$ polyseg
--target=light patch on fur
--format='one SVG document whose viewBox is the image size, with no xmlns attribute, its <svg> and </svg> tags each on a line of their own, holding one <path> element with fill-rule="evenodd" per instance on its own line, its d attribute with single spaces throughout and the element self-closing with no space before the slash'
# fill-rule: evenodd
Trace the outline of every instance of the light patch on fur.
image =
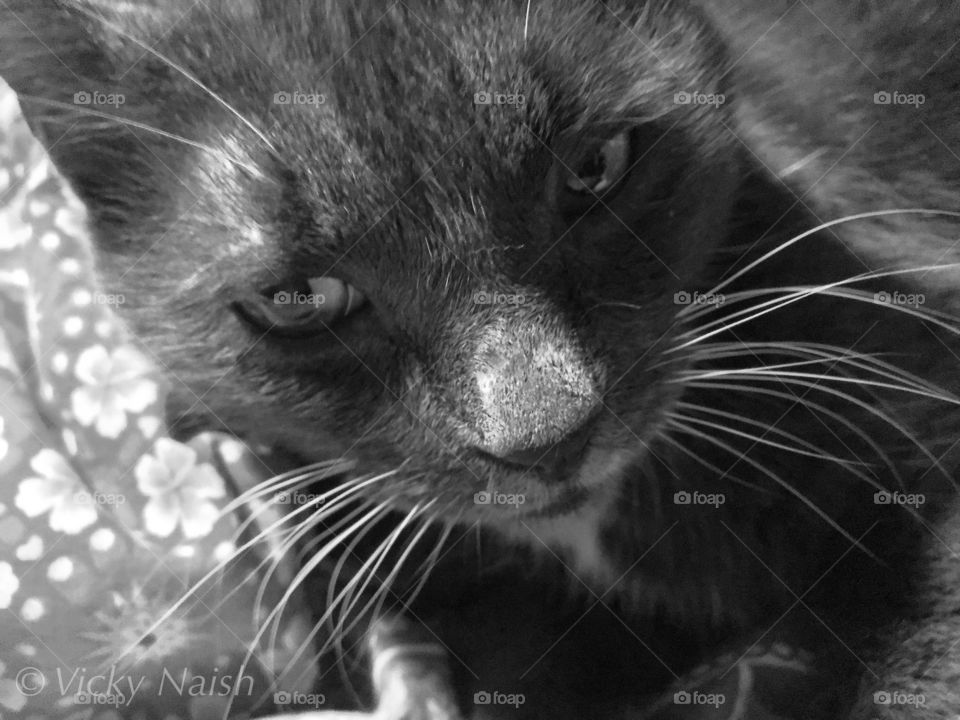
<svg viewBox="0 0 960 720">
<path fill-rule="evenodd" d="M 571 336 L 559 330 L 540 326 L 526 316 L 510 317 L 499 318 L 483 331 L 477 343 L 473 373 L 483 413 L 478 419 L 485 449 L 498 455 L 520 448 L 545 446 L 557 442 L 582 423 L 598 399 L 594 377 L 597 370 Z"/>
<path fill-rule="evenodd" d="M 609 555 L 604 549 L 600 537 L 604 521 L 611 513 L 608 499 L 604 497 L 603 501 L 595 501 L 573 513 L 553 518 L 538 518 L 534 520 L 525 520 L 515 535 L 515 539 L 521 539 L 539 551 L 556 553 L 581 581 L 601 591 L 607 590 L 610 584 L 617 580 L 617 574 L 609 559 Z"/>
<path fill-rule="evenodd" d="M 251 224 L 245 224 L 240 236 L 234 241 L 229 243 L 226 248 L 228 255 L 235 257 L 243 257 L 252 251 L 264 247 L 265 243 L 263 232 L 258 226 Z"/>
<path fill-rule="evenodd" d="M 232 134 L 224 133 L 220 139 L 220 146 L 223 150 L 225 157 L 225 171 L 233 172 L 237 170 L 238 166 L 242 168 L 259 180 L 268 180 L 258 166 L 250 160 L 247 144 L 244 140 Z"/>
</svg>

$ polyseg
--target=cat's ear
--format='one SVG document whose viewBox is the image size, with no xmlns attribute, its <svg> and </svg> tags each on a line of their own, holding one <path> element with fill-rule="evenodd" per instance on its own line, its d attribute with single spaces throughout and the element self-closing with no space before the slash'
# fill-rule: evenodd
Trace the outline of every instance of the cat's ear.
<svg viewBox="0 0 960 720">
<path fill-rule="evenodd" d="M 101 109 L 105 114 L 120 104 L 128 104 L 121 98 L 135 89 L 133 79 L 143 77 L 137 67 L 149 53 L 154 41 L 173 28 L 180 11 L 187 10 L 186 3 L 179 0 L 150 1 L 144 0 L 8 0 L 0 4 L 0 75 L 17 92 L 29 120 L 37 119 L 39 134 L 45 135 L 50 123 L 71 115 L 74 121 L 87 110 Z"/>
<path fill-rule="evenodd" d="M 35 135 L 44 143 L 61 172 L 69 179 L 80 194 L 101 216 L 123 211 L 120 195 L 129 196 L 137 185 L 148 182 L 161 161 L 169 164 L 158 134 L 147 129 L 158 126 L 158 116 L 190 117 L 182 108 L 194 109 L 198 104 L 178 83 L 184 77 L 163 58 L 164 41 L 190 24 L 196 3 L 185 0 L 3 0 L 0 4 L 0 75 L 17 93 L 22 110 Z M 165 126 L 163 130 L 175 133 L 180 129 Z M 196 12 L 206 12 L 204 2 Z"/>
</svg>

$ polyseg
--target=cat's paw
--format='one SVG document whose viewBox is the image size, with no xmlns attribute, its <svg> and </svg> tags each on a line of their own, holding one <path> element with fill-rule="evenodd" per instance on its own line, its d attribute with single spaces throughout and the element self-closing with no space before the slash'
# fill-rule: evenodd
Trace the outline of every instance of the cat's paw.
<svg viewBox="0 0 960 720">
<path fill-rule="evenodd" d="M 461 716 L 456 703 L 446 649 L 420 625 L 400 617 L 380 620 L 371 635 L 370 644 L 372 659 L 371 675 L 379 701 L 374 716 L 377 720 L 460 720 Z"/>
<path fill-rule="evenodd" d="M 377 707 L 371 712 L 341 711 L 312 711 L 274 716 L 262 720 L 463 720 L 456 702 L 446 648 L 423 626 L 398 615 L 378 620 L 368 639 L 371 663 L 371 680 L 377 699 Z"/>
<path fill-rule="evenodd" d="M 764 646 L 754 646 L 742 653 L 733 653 L 722 656 L 709 665 L 698 668 L 639 716 L 643 720 L 790 720 L 794 718 L 807 720 L 823 717 L 815 710 L 818 688 L 823 680 L 817 673 L 814 656 L 780 642 Z"/>
</svg>

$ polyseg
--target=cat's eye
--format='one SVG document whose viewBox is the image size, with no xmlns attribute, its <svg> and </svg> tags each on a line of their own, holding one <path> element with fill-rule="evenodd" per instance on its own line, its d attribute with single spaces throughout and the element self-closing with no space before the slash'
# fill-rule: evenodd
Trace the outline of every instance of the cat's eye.
<svg viewBox="0 0 960 720">
<path fill-rule="evenodd" d="M 264 330 L 280 335 L 306 337 L 320 333 L 357 311 L 364 305 L 366 299 L 362 292 L 339 278 L 325 276 L 309 278 L 296 283 L 272 286 L 261 292 L 244 297 L 236 303 L 238 310 L 248 320 Z"/>
<path fill-rule="evenodd" d="M 630 136 L 628 131 L 622 131 L 586 153 L 576 164 L 566 180 L 566 188 L 573 193 L 585 195 L 599 195 L 614 187 L 623 177 L 628 169 L 630 153 Z"/>
</svg>

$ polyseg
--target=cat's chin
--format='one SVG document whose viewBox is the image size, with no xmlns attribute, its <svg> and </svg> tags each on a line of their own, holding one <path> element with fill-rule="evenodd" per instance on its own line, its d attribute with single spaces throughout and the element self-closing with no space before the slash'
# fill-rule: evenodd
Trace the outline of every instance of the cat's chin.
<svg viewBox="0 0 960 720">
<path fill-rule="evenodd" d="M 474 515 L 485 522 L 500 526 L 515 526 L 519 521 L 571 517 L 583 512 L 601 495 L 606 495 L 607 491 L 618 486 L 630 467 L 634 466 L 640 459 L 634 451 L 592 448 L 575 464 L 565 468 L 560 476 L 544 470 L 515 471 L 506 473 L 497 487 L 476 493 L 473 498 L 473 512 L 464 515 Z"/>
</svg>

